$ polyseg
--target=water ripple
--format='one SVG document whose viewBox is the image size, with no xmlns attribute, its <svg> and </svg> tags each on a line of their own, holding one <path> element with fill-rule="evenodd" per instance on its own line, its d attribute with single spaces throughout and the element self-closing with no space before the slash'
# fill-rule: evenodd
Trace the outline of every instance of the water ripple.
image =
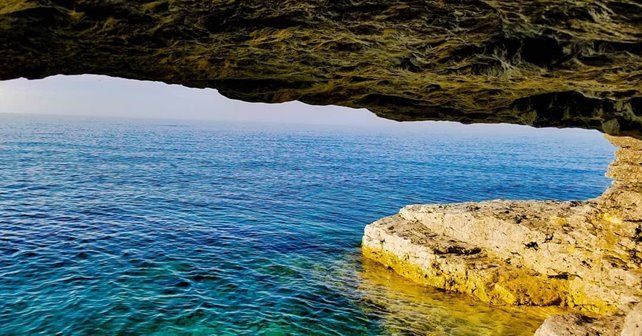
<svg viewBox="0 0 642 336">
<path fill-rule="evenodd" d="M 301 128 L 194 125 L 155 125 L 144 122 L 125 123 L 0 116 L 0 335 L 400 335 L 423 334 L 446 335 L 529 335 L 545 314 L 541 310 L 501 310 L 459 296 L 419 287 L 360 257 L 359 243 L 364 225 L 411 203 L 447 202 L 496 198 L 539 199 L 580 199 L 599 195 L 609 182 L 602 174 L 612 155 L 610 146 L 594 133 L 548 133 L 542 137 L 481 137 L 469 134 L 446 134 L 430 128 L 420 133 Z"/>
</svg>

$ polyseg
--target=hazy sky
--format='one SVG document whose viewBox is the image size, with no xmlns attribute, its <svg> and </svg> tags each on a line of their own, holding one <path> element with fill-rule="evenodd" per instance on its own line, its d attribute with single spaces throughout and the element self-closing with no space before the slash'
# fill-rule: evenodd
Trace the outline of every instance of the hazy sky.
<svg viewBox="0 0 642 336">
<path fill-rule="evenodd" d="M 157 82 L 138 81 L 91 75 L 81 76 L 55 76 L 40 80 L 32 80 L 20 79 L 0 82 L 0 113 L 21 113 L 85 115 L 140 118 L 152 118 L 276 122 L 307 123 L 317 124 L 390 123 L 375 116 L 368 111 L 332 106 L 312 106 L 297 102 L 281 104 L 266 104 L 250 103 L 232 100 L 224 97 L 215 90 L 209 89 L 192 89 L 177 85 L 169 85 Z"/>
<path fill-rule="evenodd" d="M 361 126 L 381 127 L 399 129 L 439 130 L 443 132 L 473 132 L 492 135 L 498 132 L 518 135 L 531 134 L 536 136 L 560 132 L 556 129 L 538 130 L 525 126 L 505 125 L 465 125 L 443 122 L 400 123 L 379 118 L 365 109 L 355 109 L 333 106 L 312 106 L 297 102 L 278 104 L 249 103 L 228 99 L 211 89 L 192 89 L 177 85 L 169 85 L 157 82 L 139 81 L 92 75 L 80 76 L 55 76 L 40 80 L 19 79 L 7 81 L 0 81 L 0 113 L 79 115 L 110 117 L 192 120 L 247 121 L 257 122 Z M 589 132 L 584 130 L 565 130 L 565 132 Z"/>
</svg>

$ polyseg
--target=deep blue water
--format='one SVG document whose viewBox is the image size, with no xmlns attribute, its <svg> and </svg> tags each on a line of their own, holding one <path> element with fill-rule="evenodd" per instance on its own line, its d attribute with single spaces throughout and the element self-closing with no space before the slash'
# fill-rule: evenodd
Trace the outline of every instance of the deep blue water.
<svg viewBox="0 0 642 336">
<path fill-rule="evenodd" d="M 526 128 L 470 127 L 436 124 L 398 124 L 383 128 L 137 121 L 0 115 L 0 335 L 371 335 L 404 334 L 470 335 L 493 334 L 515 335 L 531 331 L 540 322 L 522 311 L 493 308 L 462 296 L 419 287 L 360 257 L 360 242 L 363 226 L 408 204 L 509 198 L 520 199 L 581 199 L 598 196 L 610 183 L 603 175 L 614 149 L 597 133 L 573 130 L 534 130 Z"/>
</svg>

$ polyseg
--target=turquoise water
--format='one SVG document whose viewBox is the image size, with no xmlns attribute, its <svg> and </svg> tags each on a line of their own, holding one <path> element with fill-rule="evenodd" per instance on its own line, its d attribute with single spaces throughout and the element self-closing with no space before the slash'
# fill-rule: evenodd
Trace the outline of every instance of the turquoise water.
<svg viewBox="0 0 642 336">
<path fill-rule="evenodd" d="M 610 182 L 602 175 L 613 155 L 611 147 L 595 132 L 457 126 L 440 124 L 395 124 L 385 128 L 358 128 L 319 126 L 228 124 L 12 116 L 0 114 L 0 335 L 388 335 L 425 334 L 446 335 L 521 334 L 532 330 L 541 321 L 520 310 L 501 310 L 459 296 L 413 285 L 384 268 L 361 259 L 359 247 L 363 226 L 410 203 L 454 202 L 498 198 L 533 199 L 582 199 L 599 195 Z"/>
</svg>

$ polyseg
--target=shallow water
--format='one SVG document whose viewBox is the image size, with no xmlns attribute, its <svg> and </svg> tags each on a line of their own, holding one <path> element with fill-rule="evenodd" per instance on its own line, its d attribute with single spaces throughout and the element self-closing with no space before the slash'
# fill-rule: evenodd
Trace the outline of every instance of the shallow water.
<svg viewBox="0 0 642 336">
<path fill-rule="evenodd" d="M 408 204 L 465 201 L 498 198 L 531 199 L 580 199 L 598 196 L 611 183 L 602 175 L 613 154 L 612 148 L 595 132 L 469 127 L 435 124 L 400 124 L 384 128 L 362 128 L 236 124 L 206 124 L 0 115 L 0 335 L 239 335 L 396 335 L 419 334 L 446 335 L 519 335 L 533 332 L 545 312 L 494 308 L 462 296 L 419 287 L 360 257 L 359 243 L 363 226 Z"/>
</svg>

